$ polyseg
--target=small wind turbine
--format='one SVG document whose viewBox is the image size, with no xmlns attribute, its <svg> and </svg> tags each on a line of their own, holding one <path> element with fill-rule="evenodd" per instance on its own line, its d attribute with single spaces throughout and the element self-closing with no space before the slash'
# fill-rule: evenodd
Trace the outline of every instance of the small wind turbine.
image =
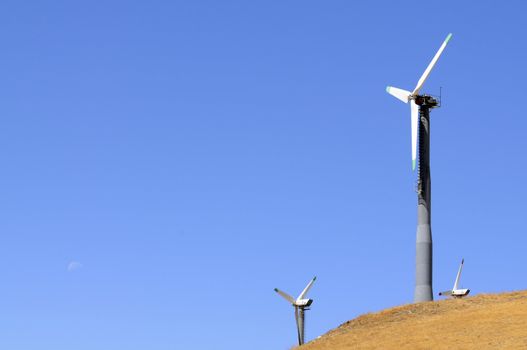
<svg viewBox="0 0 527 350">
<path fill-rule="evenodd" d="M 417 145 L 419 141 L 418 174 L 417 186 L 418 200 L 418 220 L 416 240 L 416 275 L 414 297 L 414 302 L 433 301 L 432 280 L 432 247 L 431 224 L 431 190 L 430 167 L 430 110 L 439 106 L 438 100 L 429 95 L 420 95 L 419 92 L 452 36 L 452 33 L 448 35 L 422 75 L 412 92 L 390 86 L 386 87 L 387 92 L 405 103 L 410 102 L 411 112 L 412 167 L 415 171 L 417 155 Z"/>
<path fill-rule="evenodd" d="M 294 306 L 295 310 L 295 318 L 297 326 L 298 341 L 300 345 L 304 344 L 305 314 L 305 310 L 309 310 L 309 306 L 312 304 L 313 300 L 311 299 L 303 299 L 307 294 L 309 290 L 312 286 L 316 279 L 316 275 L 307 285 L 297 298 L 296 300 L 291 296 L 284 292 L 276 288 L 274 290 L 280 295 Z"/>
<path fill-rule="evenodd" d="M 448 291 L 440 292 L 439 295 L 442 296 L 450 296 L 456 298 L 461 298 L 469 294 L 470 290 L 468 289 L 458 289 L 458 286 L 463 266 L 464 262 L 464 259 L 462 259 L 461 264 L 459 268 L 455 282 L 452 290 Z"/>
</svg>

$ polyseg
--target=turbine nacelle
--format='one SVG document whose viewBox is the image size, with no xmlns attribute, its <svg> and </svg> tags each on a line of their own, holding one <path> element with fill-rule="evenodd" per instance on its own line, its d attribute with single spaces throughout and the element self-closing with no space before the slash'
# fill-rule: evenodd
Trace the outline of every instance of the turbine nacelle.
<svg viewBox="0 0 527 350">
<path fill-rule="evenodd" d="M 450 296 L 456 298 L 461 298 L 469 294 L 470 293 L 470 289 L 457 289 L 459 290 L 455 290 L 442 292 L 439 293 L 440 296 L 446 296 L 446 297 Z"/>
<path fill-rule="evenodd" d="M 295 300 L 293 306 L 302 307 L 308 307 L 312 304 L 313 300 L 311 299 L 302 299 L 298 300 Z"/>
<path fill-rule="evenodd" d="M 414 101 L 416 105 L 421 106 L 425 105 L 429 108 L 434 108 L 439 106 L 439 104 L 437 100 L 433 97 L 429 95 L 418 95 L 413 98 Z"/>
<path fill-rule="evenodd" d="M 452 291 L 451 296 L 456 297 L 462 297 L 468 295 L 470 291 L 470 289 L 457 289 Z"/>
</svg>

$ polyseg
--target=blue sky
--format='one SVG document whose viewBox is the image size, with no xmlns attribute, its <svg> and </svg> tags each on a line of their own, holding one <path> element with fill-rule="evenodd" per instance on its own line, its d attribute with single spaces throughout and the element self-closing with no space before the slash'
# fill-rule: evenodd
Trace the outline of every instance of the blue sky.
<svg viewBox="0 0 527 350">
<path fill-rule="evenodd" d="M 11 350 L 34 349 L 287 349 L 296 343 L 293 309 L 273 292 L 274 286 L 297 295 L 313 275 L 319 276 L 309 295 L 316 300 L 307 315 L 308 340 L 361 314 L 413 301 L 416 209 L 415 176 L 411 169 L 409 108 L 384 92 L 386 84 L 411 89 L 449 31 L 453 37 L 422 91 L 437 94 L 442 86 L 443 107 L 433 112 L 431 143 L 433 196 L 434 292 L 451 287 L 461 256 L 466 260 L 462 285 L 477 293 L 526 289 L 525 222 L 527 121 L 524 110 L 527 49 L 524 2 L 455 1 L 403 4 L 399 2 L 231 1 L 64 1 L 34 2 L 4 1 L 0 13 L 0 80 L 1 238 L 0 347 Z"/>
</svg>

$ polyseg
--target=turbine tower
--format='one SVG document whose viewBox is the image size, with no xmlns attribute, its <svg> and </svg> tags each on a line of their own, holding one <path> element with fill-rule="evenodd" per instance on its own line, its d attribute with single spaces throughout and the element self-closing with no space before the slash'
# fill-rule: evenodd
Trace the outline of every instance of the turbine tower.
<svg viewBox="0 0 527 350">
<path fill-rule="evenodd" d="M 298 343 L 300 345 L 304 344 L 305 316 L 305 310 L 309 310 L 309 306 L 312 304 L 313 300 L 311 299 L 303 299 L 307 294 L 309 290 L 312 286 L 316 279 L 316 275 L 307 285 L 304 289 L 296 299 L 284 292 L 276 288 L 274 290 L 280 295 L 294 306 L 295 310 L 295 318 L 297 326 Z"/>
<path fill-rule="evenodd" d="M 417 177 L 417 193 L 418 199 L 416 249 L 416 273 L 414 297 L 414 302 L 433 301 L 432 280 L 432 246 L 431 223 L 431 189 L 430 166 L 430 110 L 439 106 L 438 102 L 434 97 L 425 94 L 421 95 L 419 92 L 452 36 L 452 33 L 448 35 L 419 80 L 415 88 L 412 92 L 390 86 L 386 87 L 387 92 L 405 103 L 410 102 L 411 112 L 412 165 L 412 169 L 415 171 L 417 151 L 417 141 L 419 145 L 419 151 Z"/>
</svg>

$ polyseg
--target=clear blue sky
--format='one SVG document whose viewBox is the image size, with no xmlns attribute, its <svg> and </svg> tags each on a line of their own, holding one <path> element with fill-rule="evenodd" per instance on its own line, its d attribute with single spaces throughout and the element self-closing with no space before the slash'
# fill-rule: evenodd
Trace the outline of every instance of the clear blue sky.
<svg viewBox="0 0 527 350">
<path fill-rule="evenodd" d="M 307 315 L 308 340 L 360 314 L 413 301 L 416 210 L 415 175 L 411 170 L 409 107 L 385 93 L 386 84 L 411 89 L 449 31 L 454 36 L 422 91 L 437 94 L 443 86 L 443 107 L 432 114 L 434 292 L 451 287 L 461 257 L 467 259 L 462 284 L 476 293 L 526 289 L 526 206 L 527 188 L 525 90 L 527 52 L 526 3 L 519 1 L 425 2 L 275 1 L 4 1 L 0 8 L 0 156 L 1 162 L 0 241 L 0 348 L 14 350 L 287 349 L 296 342 L 293 309 L 272 291 L 275 286 L 296 295 L 314 274 L 319 277 L 310 294 L 316 300 Z M 83 265 L 67 271 L 72 261 Z"/>
</svg>

